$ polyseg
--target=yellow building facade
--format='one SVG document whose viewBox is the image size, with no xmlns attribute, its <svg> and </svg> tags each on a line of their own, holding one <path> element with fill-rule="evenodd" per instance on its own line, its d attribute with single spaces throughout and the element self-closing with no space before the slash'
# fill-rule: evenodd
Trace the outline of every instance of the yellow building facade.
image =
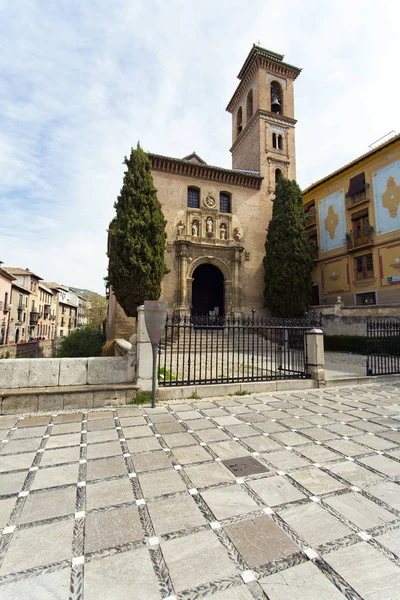
<svg viewBox="0 0 400 600">
<path fill-rule="evenodd" d="M 315 260 L 315 267 L 313 271 L 313 305 L 334 304 L 339 295 L 345 305 L 388 305 L 400 303 L 400 135 L 397 135 L 307 188 L 303 193 L 303 199 L 306 217 L 306 227 Z"/>
</svg>

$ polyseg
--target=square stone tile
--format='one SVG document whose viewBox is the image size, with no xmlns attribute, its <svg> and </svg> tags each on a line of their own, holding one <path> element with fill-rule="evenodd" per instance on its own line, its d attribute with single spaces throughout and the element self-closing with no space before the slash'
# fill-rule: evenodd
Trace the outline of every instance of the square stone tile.
<svg viewBox="0 0 400 600">
<path fill-rule="evenodd" d="M 211 417 L 213 418 L 215 417 L 228 416 L 227 412 L 224 409 L 220 408 L 212 408 L 210 409 L 206 409 L 203 411 L 206 415 Z"/>
<path fill-rule="evenodd" d="M 187 446 L 199 444 L 191 434 L 185 433 L 177 433 L 175 434 L 167 434 L 163 436 L 163 438 L 168 447 L 172 448 L 182 446 Z"/>
<path fill-rule="evenodd" d="M 183 491 L 187 489 L 185 484 L 181 477 L 176 470 L 171 468 L 171 469 L 154 473 L 144 473 L 139 475 L 139 480 L 145 499 Z"/>
<path fill-rule="evenodd" d="M 231 440 L 230 436 L 222 430 L 217 428 L 212 429 L 208 429 L 196 431 L 197 436 L 204 442 L 206 443 L 225 440 Z"/>
<path fill-rule="evenodd" d="M 270 452 L 276 450 L 280 450 L 281 446 L 268 437 L 262 436 L 263 435 L 258 435 L 245 440 L 246 444 L 255 451 L 260 452 Z"/>
<path fill-rule="evenodd" d="M 81 420 L 77 421 L 57 424 L 55 424 L 52 429 L 52 435 L 57 435 L 75 433 L 80 433 L 82 428 Z"/>
<path fill-rule="evenodd" d="M 268 421 L 264 421 L 257 423 L 257 428 L 262 431 L 266 433 L 272 433 L 283 432 L 287 431 L 287 429 L 278 423 L 270 420 L 266 420 Z"/>
<path fill-rule="evenodd" d="M 21 427 L 28 427 L 46 425 L 51 421 L 51 417 L 49 416 L 44 416 L 42 417 L 31 417 L 23 419 L 20 420 L 18 424 Z"/>
<path fill-rule="evenodd" d="M 31 528 L 23 529 L 17 529 L 13 536 L 9 547 L 0 570 L 0 575 L 17 572 L 41 566 L 47 565 L 64 560 L 69 560 L 71 556 L 72 539 L 74 519 L 69 519 L 64 521 L 55 523 L 40 525 Z"/>
<path fill-rule="evenodd" d="M 284 570 L 259 580 L 261 586 L 270 600 L 343 600 L 344 596 L 341 593 L 319 569 L 312 562 L 308 562 Z"/>
<path fill-rule="evenodd" d="M 286 446 L 295 446 L 309 443 L 309 440 L 300 434 L 295 432 L 289 432 L 282 433 L 276 433 L 272 434 L 273 438 Z"/>
<path fill-rule="evenodd" d="M 230 413 L 233 414 L 248 414 L 252 413 L 252 409 L 246 406 L 237 404 L 237 405 L 229 407 L 228 406 L 226 410 Z M 220 415 L 223 416 L 225 415 Z"/>
<path fill-rule="evenodd" d="M 353 440 L 367 446 L 370 448 L 377 450 L 386 450 L 391 449 L 397 447 L 397 444 L 377 436 L 364 435 L 362 436 L 358 436 Z M 368 453 L 368 448 L 364 450 Z"/>
<path fill-rule="evenodd" d="M 89 513 L 86 517 L 85 526 L 85 554 L 106 548 L 110 548 L 131 542 L 141 540 L 144 536 L 140 522 L 137 506 L 129 506 L 127 507 L 116 508 L 100 512 Z"/>
<path fill-rule="evenodd" d="M 81 438 L 81 434 L 77 432 L 69 434 L 51 435 L 46 444 L 46 449 L 51 449 L 70 446 L 79 446 Z"/>
<path fill-rule="evenodd" d="M 120 423 L 123 429 L 124 428 L 128 426 L 133 426 L 146 425 L 147 423 L 144 417 L 142 416 L 134 416 L 130 417 L 120 417 Z"/>
<path fill-rule="evenodd" d="M 185 403 L 181 402 L 183 403 L 177 403 L 170 407 L 175 411 L 177 412 L 184 411 L 189 411 L 193 410 L 193 406 L 191 404 Z"/>
<path fill-rule="evenodd" d="M 211 489 L 202 492 L 202 496 L 215 516 L 216 520 L 229 518 L 235 516 L 259 510 L 258 506 L 255 502 L 240 485 L 232 485 L 230 486 Z"/>
<path fill-rule="evenodd" d="M 95 421 L 111 419 L 113 418 L 113 411 L 109 410 L 104 410 L 102 411 L 89 411 L 88 413 L 88 417 L 87 417 L 89 421 Z"/>
<path fill-rule="evenodd" d="M 177 422 L 176 416 L 170 413 L 165 413 L 167 414 L 154 414 L 150 415 L 151 419 L 151 422 L 155 424 L 162 423 L 173 422 Z"/>
<path fill-rule="evenodd" d="M 370 545 L 362 541 L 361 543 L 332 552 L 328 554 L 324 557 L 327 563 L 336 571 L 364 598 L 371 600 L 397 600 L 400 587 L 400 569 L 386 557 Z"/>
<path fill-rule="evenodd" d="M 114 429 L 99 430 L 93 431 L 88 432 L 87 437 L 87 442 L 88 444 L 100 442 L 110 441 L 118 439 L 118 433 L 115 427 Z"/>
<path fill-rule="evenodd" d="M 25 503 L 21 514 L 18 523 L 23 524 L 36 521 L 40 521 L 67 515 L 73 515 L 75 511 L 76 497 L 76 488 L 73 486 L 66 488 L 60 488 L 44 492 L 32 493 L 28 496 Z"/>
<path fill-rule="evenodd" d="M 16 416 L 8 416 L 0 415 L 0 429 L 9 429 L 14 426 L 18 423 L 18 417 Z M 24 420 L 20 421 L 23 422 L 23 421 Z"/>
<path fill-rule="evenodd" d="M 216 427 L 214 423 L 211 422 L 211 420 L 207 420 L 203 418 L 199 419 L 188 420 L 185 422 L 188 428 L 196 431 L 201 430 L 212 429 Z"/>
<path fill-rule="evenodd" d="M 311 546 L 315 547 L 352 534 L 352 530 L 340 522 L 340 520 L 331 515 L 328 511 L 315 503 L 311 502 L 307 504 L 285 508 L 279 511 L 280 516 Z"/>
<path fill-rule="evenodd" d="M 340 476 L 354 486 L 363 487 L 368 484 L 382 480 L 382 478 L 378 475 L 361 467 L 353 462 L 347 461 L 337 463 L 329 466 L 330 471 Z"/>
<path fill-rule="evenodd" d="M 396 529 L 379 536 L 374 536 L 376 540 L 395 554 L 400 558 L 400 533 L 399 529 Z"/>
<path fill-rule="evenodd" d="M 197 410 L 190 410 L 186 411 L 176 412 L 176 416 L 180 419 L 184 420 L 188 420 L 204 418 Z"/>
<path fill-rule="evenodd" d="M 194 588 L 200 585 L 226 578 L 238 574 L 238 569 L 235 564 L 229 557 L 227 552 L 218 539 L 214 532 L 210 530 L 167 541 L 160 544 L 174 586 L 175 592 L 179 593 L 184 590 Z"/>
<path fill-rule="evenodd" d="M 31 452 L 27 453 L 13 455 L 2 455 L 0 462 L 0 473 L 17 470 L 27 469 L 30 468 L 36 455 L 36 452 Z"/>
<path fill-rule="evenodd" d="M 249 413 L 246 413 L 243 418 L 248 422 L 253 423 L 258 427 L 259 422 L 260 423 L 264 423 L 268 422 L 266 416 L 264 415 L 253 412 Z"/>
<path fill-rule="evenodd" d="M 381 432 L 379 435 L 385 438 L 397 443 L 398 444 L 400 444 L 400 431 L 386 431 L 385 433 Z"/>
<path fill-rule="evenodd" d="M 368 449 L 356 443 L 355 438 L 351 440 L 345 440 L 341 439 L 333 440 L 326 441 L 326 445 L 335 450 L 336 450 L 346 456 L 351 456 L 351 457 L 363 454 L 368 452 Z"/>
<path fill-rule="evenodd" d="M 258 436 L 259 432 L 251 426 L 246 424 L 240 424 L 242 425 L 228 426 L 226 428 L 228 432 L 235 437 L 244 438 L 246 438 L 250 436 Z"/>
<path fill-rule="evenodd" d="M 303 494 L 283 477 L 278 475 L 276 476 L 268 477 L 251 481 L 248 484 L 262 499 L 268 506 L 275 506 L 303 499 L 307 496 Z"/>
<path fill-rule="evenodd" d="M 202 462 L 213 461 L 212 456 L 203 448 L 199 445 L 194 446 L 178 447 L 173 449 L 173 453 L 178 462 L 183 465 Z"/>
<path fill-rule="evenodd" d="M 50 467 L 46 468 L 40 467 L 36 474 L 31 487 L 31 490 L 35 490 L 71 484 L 76 484 L 78 480 L 78 463 L 58 466 L 54 467 Z"/>
<path fill-rule="evenodd" d="M 135 471 L 139 472 L 150 471 L 161 469 L 171 468 L 172 464 L 168 453 L 163 451 L 156 451 L 154 452 L 145 452 L 135 455 L 134 459 L 134 463 Z"/>
<path fill-rule="evenodd" d="M 328 430 L 320 428 L 309 428 L 301 432 L 305 435 L 310 436 L 312 439 L 320 441 L 324 441 L 338 437 L 338 434 L 330 432 Z"/>
<path fill-rule="evenodd" d="M 21 427 L 12 433 L 12 440 L 26 438 L 41 437 L 45 434 L 47 427 L 45 424 L 44 426 L 32 427 L 27 427 L 25 428 Z"/>
<path fill-rule="evenodd" d="M 242 557 L 251 569 L 266 563 L 283 559 L 300 551 L 299 549 L 287 534 L 266 515 L 223 527 L 226 533 Z"/>
<path fill-rule="evenodd" d="M 161 446 L 158 440 L 160 438 L 152 437 L 145 437 L 147 438 L 131 439 L 127 440 L 127 443 L 129 450 L 132 454 L 144 452 L 148 452 L 154 450 L 160 450 Z"/>
<path fill-rule="evenodd" d="M 132 438 L 136 439 L 146 437 L 152 436 L 154 435 L 150 427 L 146 425 L 144 426 L 124 427 L 123 430 L 124 437 L 127 439 Z"/>
<path fill-rule="evenodd" d="M 206 521 L 192 497 L 189 495 L 182 495 L 155 501 L 148 503 L 148 509 L 155 529 L 156 535 L 160 536 L 177 531 L 193 528 L 199 526 L 204 525 Z"/>
<path fill-rule="evenodd" d="M 297 471 L 291 472 L 290 476 L 301 485 L 314 495 L 318 496 L 318 495 L 339 490 L 347 487 L 331 477 L 321 470 L 316 467 L 310 467 Z"/>
<path fill-rule="evenodd" d="M 215 408 L 217 406 L 211 401 L 205 400 L 201 400 L 199 401 L 193 402 L 192 404 L 196 409 L 204 411 L 205 410 L 207 410 Z"/>
<path fill-rule="evenodd" d="M 264 455 L 263 457 L 276 468 L 284 471 L 288 471 L 305 466 L 309 465 L 309 461 L 307 459 L 297 456 L 294 452 L 287 450 L 283 450 L 278 452 L 274 452 Z"/>
<path fill-rule="evenodd" d="M 122 475 L 127 475 L 127 468 L 123 457 L 121 456 L 116 457 L 94 460 L 88 461 L 87 466 L 87 481 L 112 477 Z"/>
<path fill-rule="evenodd" d="M 48 600 L 65 600 L 69 595 L 71 573 L 70 568 L 66 568 L 50 573 L 46 573 L 32 577 L 30 577 L 17 581 L 13 581 L 5 585 L 1 586 L 1 590 L 6 600 L 29 600 L 33 599 Z"/>
<path fill-rule="evenodd" d="M 5 499 L 0 499 L 0 530 L 4 528 L 8 522 L 11 515 L 13 509 L 16 503 L 16 497 Z"/>
<path fill-rule="evenodd" d="M 321 463 L 328 462 L 340 459 L 339 455 L 325 448 L 324 446 L 312 444 L 313 445 L 298 448 L 298 452 L 300 453 L 310 460 L 317 463 Z"/>
<path fill-rule="evenodd" d="M 360 434 L 360 430 L 350 425 L 339 423 L 338 423 L 334 425 L 328 425 L 329 430 L 330 430 L 341 436 L 346 436 L 350 437 L 355 436 Z M 355 422 L 358 424 L 359 422 L 360 421 Z"/>
<path fill-rule="evenodd" d="M 374 423 L 368 421 L 366 422 L 360 420 L 356 422 L 358 434 L 360 430 L 362 430 L 375 433 L 379 433 L 381 435 L 385 435 L 386 437 L 386 433 L 390 430 L 384 426 L 380 424 Z"/>
<path fill-rule="evenodd" d="M 228 441 L 223 441 L 212 443 L 210 444 L 210 448 L 215 452 L 217 456 L 223 460 L 227 459 L 240 457 L 245 456 L 250 454 L 245 448 L 235 441 L 230 440 Z"/>
<path fill-rule="evenodd" d="M 153 408 L 151 407 L 145 407 L 142 409 L 137 409 L 141 412 L 139 413 L 144 413 L 152 417 L 154 416 L 152 415 L 165 414 L 170 414 L 168 409 L 166 407 L 162 406 L 157 406 Z M 121 410 L 118 410 L 119 415 L 121 412 Z"/>
<path fill-rule="evenodd" d="M 226 590 L 212 595 L 212 600 L 253 600 L 253 597 L 249 591 L 246 585 L 239 585 L 241 586 L 232 587 Z"/>
<path fill-rule="evenodd" d="M 54 423 L 64 423 L 81 422 L 83 417 L 82 413 L 71 413 L 69 414 L 62 414 L 56 415 L 54 419 Z"/>
<path fill-rule="evenodd" d="M 37 451 L 41 444 L 42 438 L 36 438 L 20 439 L 15 441 L 11 440 L 8 443 L 0 445 L 0 456 L 28 452 L 33 451 Z"/>
<path fill-rule="evenodd" d="M 365 486 L 364 490 L 373 496 L 386 503 L 397 510 L 400 510 L 400 486 L 396 483 L 388 481 L 382 481 L 382 482 L 369 485 Z"/>
<path fill-rule="evenodd" d="M 22 489 L 22 487 L 28 473 L 27 471 L 23 471 L 19 472 L 15 472 L 0 474 L 0 496 L 4 496 L 12 494 L 18 494 Z"/>
<path fill-rule="evenodd" d="M 372 455 L 367 457 L 359 460 L 360 462 L 366 465 L 371 467 L 389 477 L 400 476 L 400 462 L 390 459 L 384 456 L 376 455 Z"/>
<path fill-rule="evenodd" d="M 192 482 L 193 486 L 200 489 L 223 483 L 228 483 L 233 481 L 236 479 L 225 466 L 215 461 L 212 463 L 203 464 L 191 466 L 190 465 L 185 467 L 185 472 Z"/>
<path fill-rule="evenodd" d="M 141 548 L 94 560 L 85 564 L 85 600 L 97 600 L 124 599 L 131 598 L 135 589 L 139 592 L 144 600 L 159 600 L 160 596 L 158 581 L 154 571 L 149 552 L 146 548 Z"/>
<path fill-rule="evenodd" d="M 381 525 L 385 524 L 396 519 L 396 516 L 361 495 L 357 493 L 350 493 L 328 498 L 324 501 L 331 506 L 339 513 L 346 517 L 349 521 L 353 523 L 361 529 L 366 530 Z"/>
<path fill-rule="evenodd" d="M 119 441 L 115 440 L 116 441 L 107 442 L 96 444 L 92 444 L 88 445 L 87 450 L 87 459 L 106 458 L 104 457 L 114 456 L 122 454 L 121 445 Z"/>
<path fill-rule="evenodd" d="M 126 476 L 121 478 L 93 483 L 88 483 L 86 487 L 86 510 L 90 510 L 103 507 L 121 504 L 127 502 L 134 502 L 135 498 L 133 492 L 131 483 L 129 478 Z"/>
<path fill-rule="evenodd" d="M 158 432 L 158 433 L 163 434 L 168 434 L 173 433 L 184 432 L 186 431 L 182 424 L 175 421 L 176 422 L 158 423 L 155 425 Z"/>
<path fill-rule="evenodd" d="M 45 450 L 43 454 L 40 466 L 51 466 L 60 464 L 67 463 L 77 462 L 80 457 L 80 446 L 73 446 L 71 447 L 67 447 L 65 448 Z"/>
</svg>

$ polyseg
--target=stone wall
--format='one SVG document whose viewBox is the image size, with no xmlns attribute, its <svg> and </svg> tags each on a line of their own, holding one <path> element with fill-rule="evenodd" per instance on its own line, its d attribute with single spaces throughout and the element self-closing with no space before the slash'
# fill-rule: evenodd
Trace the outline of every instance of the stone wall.
<svg viewBox="0 0 400 600">
<path fill-rule="evenodd" d="M 338 295 L 336 304 L 327 306 L 322 306 L 314 307 L 318 313 L 322 313 L 322 329 L 326 335 L 367 336 L 366 329 L 367 317 L 381 319 L 385 318 L 394 319 L 400 322 L 400 305 L 391 305 L 345 306 Z"/>
<path fill-rule="evenodd" d="M 122 357 L 63 358 L 37 360 L 33 359 L 12 359 L 0 361 L 0 389 L 33 388 L 111 384 L 133 383 L 135 379 L 135 368 L 130 355 Z"/>
<path fill-rule="evenodd" d="M 11 358 L 51 358 L 56 355 L 58 349 L 61 342 L 61 338 L 56 340 L 49 340 L 30 342 L 0 346 L 0 359 Z"/>
</svg>

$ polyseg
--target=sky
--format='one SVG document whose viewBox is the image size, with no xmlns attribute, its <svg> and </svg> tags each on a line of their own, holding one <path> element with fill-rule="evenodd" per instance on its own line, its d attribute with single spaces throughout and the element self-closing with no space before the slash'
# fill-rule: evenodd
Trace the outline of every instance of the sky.
<svg viewBox="0 0 400 600">
<path fill-rule="evenodd" d="M 103 293 L 107 264 L 106 249 L 107 229 L 123 179 L 123 159 L 138 142 L 148 151 L 182 158 L 194 150 L 209 164 L 231 168 L 231 115 L 224 110 L 238 84 L 237 75 L 254 42 L 286 56 L 284 60 L 304 69 L 296 81 L 295 96 L 297 181 L 303 189 L 368 150 L 370 145 L 392 130 L 399 131 L 400 4 L 395 0 L 239 0 L 75 0 L 0 0 L 0 259 L 8 266 L 28 267 L 44 279 Z"/>
</svg>

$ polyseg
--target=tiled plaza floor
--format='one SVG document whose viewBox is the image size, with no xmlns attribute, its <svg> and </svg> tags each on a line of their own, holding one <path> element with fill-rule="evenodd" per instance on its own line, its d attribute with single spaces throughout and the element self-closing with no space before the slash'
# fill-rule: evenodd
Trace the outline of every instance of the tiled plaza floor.
<svg viewBox="0 0 400 600">
<path fill-rule="evenodd" d="M 28 417 L 0 417 L 0 599 L 15 599 L 156 600 L 162 598 L 230 600 L 332 600 L 347 599 L 392 600 L 400 599 L 400 386 L 387 384 L 253 395 L 172 403 L 155 408 L 127 407 L 101 411 Z M 259 462 L 258 474 L 234 476 L 226 461 L 248 456 Z"/>
</svg>

